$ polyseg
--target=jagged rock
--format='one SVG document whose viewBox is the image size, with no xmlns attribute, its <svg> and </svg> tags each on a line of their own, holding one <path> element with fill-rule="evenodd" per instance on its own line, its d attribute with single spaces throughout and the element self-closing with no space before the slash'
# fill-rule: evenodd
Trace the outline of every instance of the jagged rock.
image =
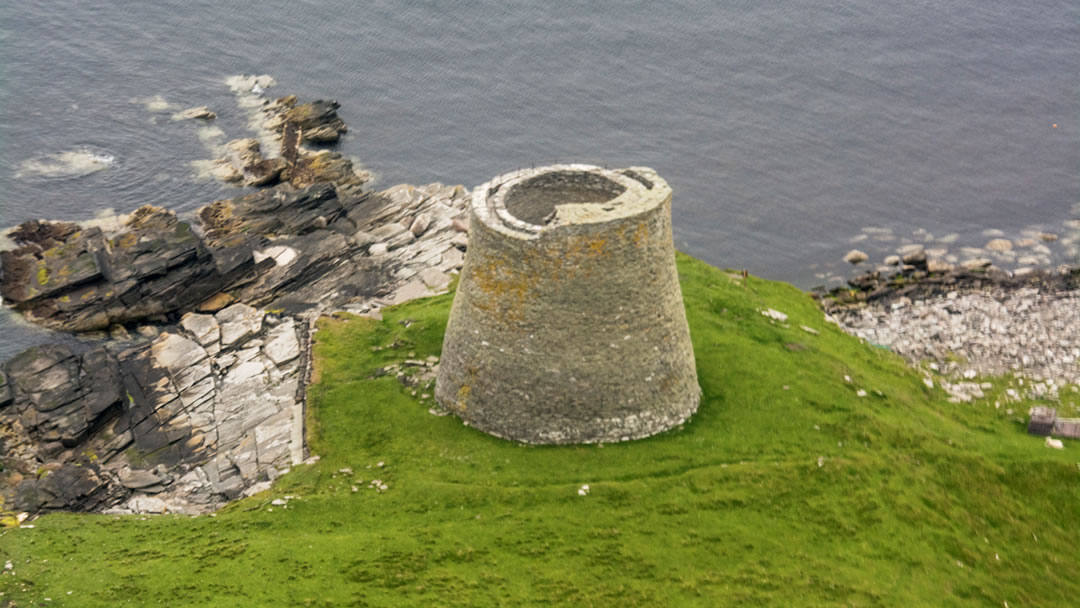
<svg viewBox="0 0 1080 608">
<path fill-rule="evenodd" d="M 78 357 L 66 346 L 53 344 L 28 349 L 8 362 L 5 367 L 14 388 L 13 400 L 21 423 L 30 436 L 43 444 L 54 444 L 65 447 L 72 447 L 82 440 L 88 431 L 109 408 L 120 401 L 119 380 L 116 360 L 102 348 L 94 349 Z M 54 447 L 47 452 L 57 451 Z"/>
<path fill-rule="evenodd" d="M 444 288 L 462 253 L 450 241 L 455 232 L 450 219 L 460 214 L 469 193 L 460 186 L 399 186 L 380 193 L 363 192 L 351 163 L 334 153 L 299 153 L 285 172 L 292 181 L 201 209 L 205 238 L 192 231 L 171 213 L 148 206 L 132 215 L 122 227 L 111 232 L 72 225 L 28 223 L 16 231 L 19 249 L 4 256 L 1 288 L 40 289 L 19 307 L 33 320 L 69 329 L 138 326 L 138 334 L 146 337 L 114 355 L 99 348 L 77 357 L 65 347 L 46 347 L 43 354 L 5 365 L 7 382 L 0 382 L 0 406 L 9 387 L 9 404 L 0 409 L 0 424 L 20 436 L 17 450 L 5 439 L 5 467 L 21 471 L 17 487 L 0 487 L 0 496 L 13 501 L 16 493 L 42 508 L 148 510 L 139 500 L 130 500 L 132 491 L 115 474 L 92 469 L 101 486 L 90 493 L 106 498 L 72 502 L 27 479 L 46 462 L 56 461 L 48 477 L 70 463 L 89 464 L 90 453 L 110 471 L 160 464 L 139 485 L 133 498 L 156 492 L 169 510 L 210 509 L 303 458 L 303 448 L 293 443 L 295 424 L 303 418 L 297 407 L 302 395 L 308 324 L 291 316 L 308 310 L 350 305 L 366 311 Z M 31 282 L 39 262 L 47 266 L 91 259 L 85 273 L 61 272 L 63 279 L 41 285 Z M 275 309 L 266 319 L 254 305 Z M 380 238 L 385 254 L 374 259 Z M 183 331 L 158 324 L 178 322 Z M 198 307 L 217 316 L 191 313 Z"/>
<path fill-rule="evenodd" d="M 159 514 L 168 512 L 168 507 L 165 501 L 159 498 L 147 496 L 134 496 L 127 504 L 128 510 L 138 513 L 146 513 Z"/>
<path fill-rule="evenodd" d="M 253 138 L 246 138 L 230 141 L 226 146 L 226 155 L 219 161 L 220 165 L 229 167 L 233 170 L 223 173 L 226 181 L 237 181 L 235 177 L 238 173 L 245 186 L 258 187 L 274 183 L 279 179 L 282 171 L 288 166 L 284 158 L 264 158 L 261 152 L 261 146 L 258 140 Z"/>
<path fill-rule="evenodd" d="M 114 493 L 98 474 L 96 467 L 89 465 L 77 466 L 73 464 L 66 464 L 36 479 L 24 479 L 17 488 L 15 494 L 15 507 L 20 510 L 31 512 L 42 510 L 92 510 L 105 503 Z"/>
<path fill-rule="evenodd" d="M 210 243 L 232 243 L 249 236 L 268 235 L 299 235 L 316 230 L 315 222 L 317 218 L 335 219 L 344 212 L 333 185 L 328 183 L 318 183 L 302 189 L 296 189 L 285 186 L 260 191 L 240 198 L 218 201 L 199 210 L 199 215 Z"/>
<path fill-rule="evenodd" d="M 191 308 L 226 284 L 237 279 L 253 267 L 250 250 L 241 251 L 225 246 L 209 249 L 191 230 L 189 225 L 178 221 L 173 213 L 153 207 L 144 207 L 134 212 L 124 225 L 125 231 L 111 237 L 96 228 L 71 233 L 66 243 L 38 252 L 29 245 L 4 254 L 0 293 L 32 320 L 53 328 L 80 331 L 93 330 L 164 315 Z"/>
<path fill-rule="evenodd" d="M 192 119 L 211 120 L 216 118 L 216 114 L 206 106 L 199 106 L 186 109 L 174 115 L 175 118 L 180 119 Z"/>
<path fill-rule="evenodd" d="M 297 105 L 285 111 L 283 118 L 284 122 L 294 124 L 301 130 L 303 142 L 322 143 L 332 143 L 338 141 L 340 135 L 348 131 L 347 126 L 338 116 L 336 111 L 340 108 L 339 102 L 328 100 L 315 100 L 317 101 Z"/>
</svg>

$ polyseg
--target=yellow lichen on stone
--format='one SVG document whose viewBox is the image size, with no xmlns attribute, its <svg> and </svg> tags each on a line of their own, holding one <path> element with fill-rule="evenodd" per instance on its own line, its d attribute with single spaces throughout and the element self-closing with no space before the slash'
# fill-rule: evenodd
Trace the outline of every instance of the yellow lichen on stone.
<svg viewBox="0 0 1080 608">
<path fill-rule="evenodd" d="M 38 266 L 36 278 L 37 278 L 37 284 L 43 286 L 47 284 L 49 280 L 49 273 L 47 268 L 44 263 L 39 263 Z"/>
<path fill-rule="evenodd" d="M 137 235 L 133 232 L 128 232 L 116 237 L 110 241 L 110 246 L 117 248 L 128 248 L 134 246 L 137 242 Z"/>
</svg>

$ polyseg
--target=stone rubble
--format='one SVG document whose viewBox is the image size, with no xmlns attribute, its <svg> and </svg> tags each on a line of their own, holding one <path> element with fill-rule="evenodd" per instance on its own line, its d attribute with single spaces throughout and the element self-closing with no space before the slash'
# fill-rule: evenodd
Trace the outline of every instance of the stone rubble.
<svg viewBox="0 0 1080 608">
<path fill-rule="evenodd" d="M 1024 388 L 1030 397 L 1055 399 L 1062 387 L 1080 384 L 1080 290 L 1047 288 L 1036 285 L 1025 287 L 990 285 L 980 289 L 956 290 L 922 299 L 902 297 L 885 304 L 885 300 L 858 307 L 831 310 L 831 315 L 850 333 L 871 343 L 887 347 L 916 364 L 926 361 L 949 377 L 963 379 L 956 381 L 943 379 L 939 382 L 958 402 L 983 397 L 984 384 L 970 381 L 979 376 L 1017 375 L 1029 379 Z"/>
</svg>

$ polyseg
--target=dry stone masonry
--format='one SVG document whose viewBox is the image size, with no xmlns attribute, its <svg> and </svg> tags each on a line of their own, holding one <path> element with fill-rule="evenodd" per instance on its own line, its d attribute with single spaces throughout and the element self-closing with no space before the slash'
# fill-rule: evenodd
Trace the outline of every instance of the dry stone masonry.
<svg viewBox="0 0 1080 608">
<path fill-rule="evenodd" d="M 645 437 L 679 425 L 695 412 L 701 396 L 676 269 L 670 219 L 671 189 L 652 169 L 637 167 L 615 171 L 588 165 L 558 165 L 503 174 L 472 191 L 468 251 L 449 320 L 436 387 L 437 402 L 476 428 L 497 436 L 529 443 L 559 444 L 619 441 Z"/>
</svg>

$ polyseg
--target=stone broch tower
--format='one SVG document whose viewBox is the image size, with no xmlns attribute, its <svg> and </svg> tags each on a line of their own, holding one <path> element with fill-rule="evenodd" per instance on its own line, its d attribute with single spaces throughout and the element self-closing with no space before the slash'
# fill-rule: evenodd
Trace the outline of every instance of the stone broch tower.
<svg viewBox="0 0 1080 608">
<path fill-rule="evenodd" d="M 676 426 L 695 412 L 701 396 L 675 263 L 671 224 L 671 191 L 667 183 L 648 167 L 611 170 L 571 163 L 503 174 L 473 190 L 467 254 L 446 332 L 435 395 L 439 403 L 471 425 L 490 434 L 527 443 L 559 444 L 621 441 L 645 437 Z"/>
</svg>

